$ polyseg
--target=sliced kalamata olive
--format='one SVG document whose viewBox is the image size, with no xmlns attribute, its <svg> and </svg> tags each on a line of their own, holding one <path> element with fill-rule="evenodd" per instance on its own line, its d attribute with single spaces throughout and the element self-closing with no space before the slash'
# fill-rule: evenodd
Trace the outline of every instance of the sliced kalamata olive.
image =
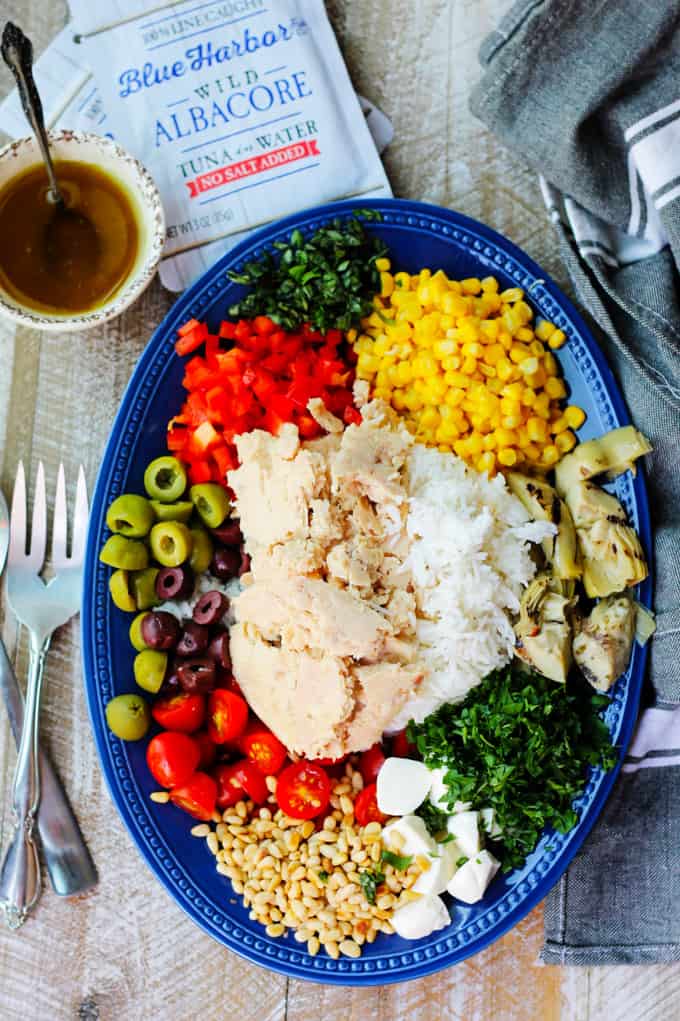
<svg viewBox="0 0 680 1021">
<path fill-rule="evenodd" d="M 193 619 L 197 624 L 202 625 L 209 626 L 219 621 L 223 616 L 229 605 L 229 600 L 224 594 L 217 590 L 210 590 L 202 595 L 194 607 L 193 612 Z"/>
<path fill-rule="evenodd" d="M 208 649 L 208 654 L 216 663 L 220 667 L 225 670 L 231 670 L 231 660 L 229 648 L 229 634 L 226 630 L 218 632 L 211 640 Z"/>
<path fill-rule="evenodd" d="M 227 546 L 240 546 L 243 540 L 243 537 L 238 520 L 237 521 L 226 522 L 220 527 L 211 530 L 213 536 L 221 543 Z"/>
<path fill-rule="evenodd" d="M 188 657 L 198 656 L 208 647 L 209 635 L 208 628 L 201 625 L 193 621 L 188 620 L 183 622 L 182 628 L 176 650 L 177 656 Z"/>
<path fill-rule="evenodd" d="M 156 578 L 155 586 L 158 597 L 162 599 L 184 599 L 192 594 L 194 586 L 194 574 L 191 568 L 186 565 L 175 567 L 166 567 L 161 569 Z"/>
<path fill-rule="evenodd" d="M 187 660 L 179 665 L 177 671 L 180 685 L 184 691 L 192 693 L 205 693 L 211 690 L 215 686 L 216 674 L 215 663 L 209 658 L 196 658 Z"/>
<path fill-rule="evenodd" d="M 237 549 L 228 547 L 219 547 L 214 552 L 210 567 L 210 572 L 221 581 L 227 581 L 239 574 L 241 563 L 241 555 Z"/>
<path fill-rule="evenodd" d="M 141 623 L 141 632 L 143 640 L 149 648 L 156 650 L 168 650 L 173 648 L 177 642 L 180 631 L 179 622 L 173 614 L 163 611 L 153 611 L 146 614 Z"/>
<path fill-rule="evenodd" d="M 244 549 L 241 549 L 241 562 L 239 567 L 238 576 L 240 577 L 246 572 L 250 571 L 251 563 L 251 559 L 250 554 L 246 553 Z"/>
</svg>

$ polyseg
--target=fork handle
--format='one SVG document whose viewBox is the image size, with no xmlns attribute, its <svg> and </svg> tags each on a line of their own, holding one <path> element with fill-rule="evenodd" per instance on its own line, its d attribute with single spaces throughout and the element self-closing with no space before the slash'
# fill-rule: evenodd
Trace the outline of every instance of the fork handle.
<svg viewBox="0 0 680 1021">
<path fill-rule="evenodd" d="M 43 855 L 54 891 L 58 896 L 71 896 L 83 893 L 97 884 L 97 873 L 73 810 L 55 767 L 42 747 L 39 748 L 41 795 L 37 818 L 37 824 Z M 0 691 L 4 699 L 11 728 L 17 747 L 20 742 L 24 716 L 24 703 L 22 694 L 4 645 L 0 637 Z"/>
<path fill-rule="evenodd" d="M 39 898 L 41 891 L 40 865 L 34 831 L 40 798 L 40 774 L 38 752 L 39 709 L 43 675 L 51 635 L 41 641 L 31 631 L 30 655 L 24 721 L 12 788 L 12 801 L 15 820 L 15 829 L 0 870 L 0 902 L 9 928 L 15 929 L 21 926 Z"/>
</svg>

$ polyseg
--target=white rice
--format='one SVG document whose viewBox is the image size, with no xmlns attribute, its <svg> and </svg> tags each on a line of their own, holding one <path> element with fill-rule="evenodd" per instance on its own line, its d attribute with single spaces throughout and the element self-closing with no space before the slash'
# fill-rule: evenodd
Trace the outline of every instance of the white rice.
<svg viewBox="0 0 680 1021">
<path fill-rule="evenodd" d="M 413 717 L 418 723 L 443 703 L 459 701 L 492 670 L 506 664 L 513 654 L 514 634 L 509 614 L 518 612 L 521 590 L 532 579 L 536 568 L 529 554 L 530 545 L 554 533 L 554 525 L 531 521 L 520 501 L 509 492 L 501 475 L 491 479 L 468 468 L 458 457 L 416 444 L 409 457 L 409 510 L 407 526 L 412 545 L 407 561 L 417 592 L 417 635 L 420 645 L 420 654 L 427 672 L 418 692 L 395 719 L 390 729 L 400 729 Z"/>
</svg>

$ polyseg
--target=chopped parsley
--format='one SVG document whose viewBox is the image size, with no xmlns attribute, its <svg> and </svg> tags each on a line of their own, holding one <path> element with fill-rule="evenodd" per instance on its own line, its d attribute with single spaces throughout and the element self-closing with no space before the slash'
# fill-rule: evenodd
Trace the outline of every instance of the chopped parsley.
<svg viewBox="0 0 680 1021">
<path fill-rule="evenodd" d="M 469 858 L 466 856 L 460 856 L 456 861 L 456 868 L 460 868 L 461 867 L 468 862 Z"/>
<path fill-rule="evenodd" d="M 346 331 L 373 311 L 373 296 L 380 291 L 380 274 L 375 264 L 377 259 L 386 256 L 387 247 L 380 239 L 366 231 L 361 220 L 380 220 L 380 214 L 372 210 L 356 210 L 354 219 L 343 221 L 336 218 L 307 238 L 300 230 L 293 231 L 288 242 L 274 242 L 273 247 L 279 254 L 278 258 L 268 250 L 257 260 L 246 263 L 240 272 L 229 271 L 227 275 L 234 282 L 248 286 L 250 290 L 242 299 L 229 308 L 229 315 L 245 319 L 265 314 L 287 331 L 298 329 L 305 322 L 323 333 L 332 328 Z"/>
<path fill-rule="evenodd" d="M 409 723 L 408 738 L 415 743 L 428 768 L 445 767 L 450 810 L 456 801 L 469 801 L 491 807 L 502 832 L 496 846 L 505 871 L 522 865 L 546 825 L 566 833 L 578 820 L 571 803 L 583 790 L 588 765 L 611 769 L 617 760 L 617 753 L 610 743 L 609 732 L 599 713 L 609 700 L 601 695 L 593 695 L 575 679 L 561 686 L 515 662 L 490 674 L 459 704 L 446 704 L 419 724 Z M 437 809 L 418 810 L 430 830 L 438 824 Z"/>
<path fill-rule="evenodd" d="M 328 882 L 329 876 L 329 872 L 325 870 L 320 870 L 317 874 L 320 881 L 324 883 Z"/>
<path fill-rule="evenodd" d="M 395 869 L 399 871 L 404 871 L 409 867 L 413 860 L 413 855 L 399 855 L 384 848 L 381 855 L 381 860 L 390 865 Z"/>
<path fill-rule="evenodd" d="M 377 887 L 385 880 L 385 875 L 377 868 L 373 870 L 365 870 L 359 872 L 359 881 L 367 902 L 372 905 L 375 904 Z"/>
<path fill-rule="evenodd" d="M 442 834 L 446 829 L 448 814 L 436 808 L 427 797 L 424 802 L 417 808 L 415 814 L 422 818 L 430 835 L 436 838 L 438 834 Z"/>
</svg>

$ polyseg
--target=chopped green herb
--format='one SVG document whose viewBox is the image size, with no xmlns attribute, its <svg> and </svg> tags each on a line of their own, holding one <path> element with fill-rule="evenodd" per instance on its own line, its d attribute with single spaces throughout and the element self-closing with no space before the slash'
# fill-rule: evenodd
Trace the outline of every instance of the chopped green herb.
<svg viewBox="0 0 680 1021">
<path fill-rule="evenodd" d="M 377 868 L 372 871 L 366 870 L 359 872 L 359 881 L 367 901 L 371 905 L 375 904 L 377 887 L 385 880 L 385 875 Z"/>
<path fill-rule="evenodd" d="M 438 809 L 427 798 L 416 810 L 415 814 L 422 818 L 429 833 L 436 838 L 436 836 L 446 830 L 446 825 L 448 816 L 447 813 Z"/>
<path fill-rule="evenodd" d="M 459 868 L 463 866 L 469 859 L 467 856 L 460 856 L 456 861 L 456 867 Z"/>
<path fill-rule="evenodd" d="M 322 870 L 317 873 L 319 879 L 324 883 L 328 881 L 330 873 L 325 870 Z"/>
<path fill-rule="evenodd" d="M 413 855 L 408 855 L 402 856 L 385 849 L 382 852 L 381 859 L 386 863 L 393 866 L 396 870 L 401 871 L 406 870 L 413 861 Z"/>
<path fill-rule="evenodd" d="M 244 298 L 229 308 L 230 315 L 242 318 L 252 318 L 258 315 L 267 315 L 285 330 L 294 330 L 306 322 L 323 333 L 332 328 L 347 330 L 373 311 L 373 296 L 380 291 L 380 275 L 374 263 L 388 252 L 386 245 L 375 236 L 366 231 L 359 218 L 343 221 L 337 218 L 307 238 L 298 230 L 293 231 L 288 242 L 275 242 L 273 247 L 279 254 L 279 259 L 268 250 L 256 261 L 247 262 L 240 272 L 228 271 L 231 281 L 251 287 Z M 370 210 L 357 210 L 354 215 L 368 221 L 380 219 L 380 214 Z"/>
<path fill-rule="evenodd" d="M 496 845 L 505 871 L 520 866 L 537 842 L 544 827 L 549 826 L 566 833 L 578 820 L 571 803 L 584 787 L 588 765 L 611 769 L 618 757 L 611 744 L 608 729 L 598 713 L 609 701 L 601 695 L 591 696 L 576 678 L 560 686 L 515 662 L 488 675 L 461 703 L 444 705 L 420 724 L 409 724 L 408 733 L 429 768 L 444 767 L 450 807 L 458 800 L 484 804 L 493 809 L 502 833 Z M 420 813 L 430 830 L 439 823 L 431 808 Z"/>
</svg>

